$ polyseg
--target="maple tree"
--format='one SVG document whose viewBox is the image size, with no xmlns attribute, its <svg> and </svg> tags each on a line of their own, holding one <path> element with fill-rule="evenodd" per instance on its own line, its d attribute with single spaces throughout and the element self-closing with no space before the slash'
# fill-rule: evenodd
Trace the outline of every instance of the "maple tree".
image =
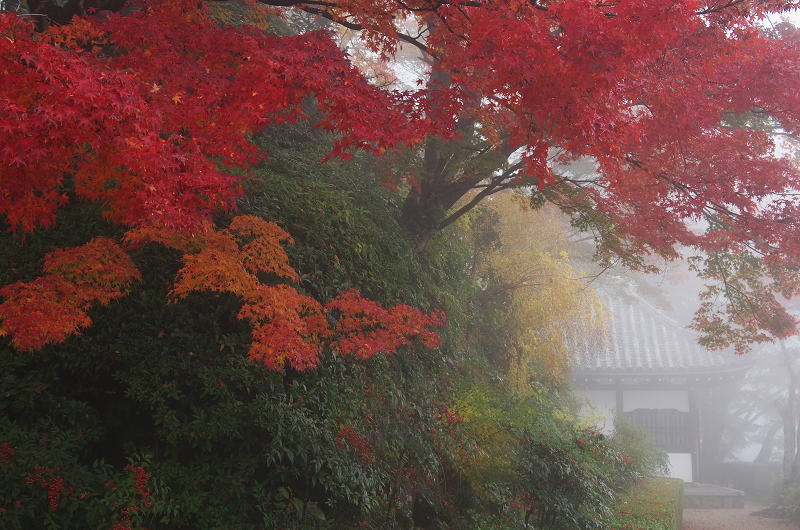
<svg viewBox="0 0 800 530">
<path fill-rule="evenodd" d="M 795 60 L 794 40 L 769 40 L 758 25 L 765 15 L 790 9 L 792 3 L 700 2 L 619 2 L 457 3 L 420 1 L 378 7 L 366 2 L 326 2 L 319 8 L 300 7 L 362 31 L 367 44 L 388 55 L 397 42 L 410 43 L 426 53 L 433 65 L 427 84 L 438 89 L 439 105 L 451 105 L 461 144 L 429 138 L 417 177 L 419 187 L 407 201 L 408 223 L 415 212 L 420 230 L 441 228 L 454 220 L 462 209 L 446 213 L 471 188 L 481 191 L 467 207 L 492 193 L 521 183 L 542 185 L 564 209 L 592 206 L 614 229 L 620 241 L 668 253 L 674 242 L 697 243 L 697 238 L 678 221 L 716 214 L 740 222 L 737 237 L 760 235 L 778 228 L 778 221 L 791 214 L 793 205 L 784 203 L 777 209 L 755 207 L 768 189 L 785 197 L 793 187 L 786 177 L 794 172 L 785 161 L 774 158 L 770 138 L 749 128 L 727 129 L 722 124 L 723 115 L 753 110 L 775 119 L 787 133 L 796 130 L 796 104 L 791 91 Z M 586 156 L 595 158 L 600 175 L 573 175 L 553 169 L 548 161 L 555 156 L 564 161 Z M 515 150 L 522 150 L 518 162 L 486 166 L 481 161 L 494 154 L 503 162 Z M 404 20 L 413 12 L 416 32 L 404 32 L 392 19 Z"/>
<path fill-rule="evenodd" d="M 409 360 L 375 355 L 368 363 L 345 364 L 342 356 L 365 357 L 407 344 L 435 345 L 440 313 L 424 314 L 401 304 L 386 309 L 347 289 L 349 281 L 305 279 L 326 274 L 310 268 L 301 280 L 319 291 L 311 297 L 283 250 L 289 228 L 237 212 L 254 169 L 265 160 L 254 139 L 265 126 L 311 119 L 333 139 L 327 157 L 348 159 L 358 150 L 384 155 L 397 149 L 397 176 L 410 185 L 400 220 L 419 252 L 429 244 L 431 232 L 444 228 L 492 194 L 513 187 L 531 187 L 533 205 L 551 202 L 573 216 L 578 227 L 598 233 L 598 258 L 644 268 L 648 252 L 672 258 L 677 244 L 724 251 L 749 247 L 775 271 L 786 270 L 796 252 L 796 168 L 776 155 L 768 132 L 738 117 L 755 114 L 789 135 L 797 129 L 794 38 L 769 39 L 759 30 L 759 18 L 793 4 L 644 0 L 629 3 L 481 1 L 380 3 L 358 0 L 314 2 L 270 1 L 242 27 L 200 2 L 135 1 L 131 3 L 62 0 L 32 6 L 37 17 L 0 14 L 0 213 L 7 228 L 22 240 L 52 229 L 64 212 L 93 202 L 116 231 L 94 233 L 64 250 L 45 249 L 44 271 L 3 271 L 2 331 L 21 349 L 36 348 L 82 331 L 85 336 L 35 355 L 3 355 L 5 378 L 17 394 L 0 395 L 9 414 L 3 416 L 3 488 L 28 485 L 25 509 L 52 489 L 59 515 L 84 506 L 100 527 L 113 511 L 120 524 L 159 525 L 143 520 L 173 501 L 186 515 L 160 524 L 206 527 L 243 525 L 242 514 L 277 512 L 270 490 L 291 482 L 285 500 L 293 502 L 323 483 L 324 498 L 378 503 L 382 490 L 391 498 L 435 476 L 457 446 L 432 390 L 449 377 L 432 374 L 452 359 Z M 359 32 L 370 49 L 388 57 L 400 41 L 420 49 L 432 66 L 420 89 L 393 91 L 372 86 L 325 32 L 264 33 L 267 17 L 285 17 L 298 8 Z M 495 254 L 496 285 L 513 284 L 515 270 Z M 152 509 L 124 512 L 144 501 L 144 476 L 152 477 Z M 716 229 L 699 235 L 683 223 L 707 218 Z M 158 263 L 149 252 L 177 264 L 136 269 L 134 263 Z M 117 459 L 90 472 L 92 457 Z M 537 319 L 547 315 L 547 304 L 525 313 Z M 349 255 L 374 256 L 361 242 Z M 58 480 L 90 490 L 57 490 Z M 122 427 L 112 421 L 122 409 L 130 421 Z M 141 447 L 155 454 L 152 458 L 130 454 Z M 547 321 L 551 335 L 559 335 L 558 322 Z M 151 281 L 135 296 L 140 276 Z M 126 428 L 119 441 L 104 434 Z M 90 317 L 108 325 L 88 329 Z M 562 263 L 542 260 L 551 271 Z M 428 293 L 418 300 L 444 300 Z"/>
<path fill-rule="evenodd" d="M 87 311 L 95 301 L 105 305 L 124 294 L 122 289 L 140 276 L 130 259 L 114 241 L 100 236 L 80 248 L 56 251 L 45 256 L 45 272 L 51 273 L 30 282 L 18 282 L 0 288 L 0 293 L 6 299 L 0 306 L 0 336 L 10 334 L 18 348 L 25 350 L 38 348 L 48 343 L 63 341 L 66 336 L 91 323 Z"/>
<path fill-rule="evenodd" d="M 152 226 L 126 230 L 100 220 L 101 205 L 79 202 L 59 212 L 56 226 L 20 237 L 8 233 L 0 236 L 0 284 L 36 278 L 44 254 L 59 246 L 78 246 L 100 233 L 128 252 L 142 277 L 118 287 L 128 294 L 87 312 L 95 323 L 79 336 L 29 355 L 17 353 L 6 339 L 0 361 L 4 391 L 0 397 L 0 468 L 1 512 L 11 526 L 40 527 L 52 521 L 103 528 L 245 528 L 310 527 L 324 515 L 330 525 L 378 525 L 409 520 L 420 505 L 430 504 L 440 517 L 454 520 L 472 509 L 481 521 L 503 500 L 517 443 L 515 432 L 542 409 L 539 402 L 513 401 L 468 336 L 483 312 L 467 298 L 475 293 L 475 282 L 467 277 L 467 250 L 459 234 L 439 240 L 432 256 L 416 256 L 386 212 L 399 206 L 391 191 L 372 184 L 363 156 L 350 163 L 315 164 L 326 148 L 307 123 L 264 132 L 287 147 L 282 151 L 259 141 L 271 160 L 253 172 L 237 218 L 218 217 L 215 226 L 193 237 Z M 385 331 L 370 324 L 377 319 L 400 317 L 408 310 L 389 308 L 401 301 L 418 307 L 446 307 L 452 323 L 444 330 L 441 349 L 406 348 L 403 355 L 377 355 L 363 362 L 350 363 L 330 341 L 316 370 L 277 372 L 247 358 L 255 323 L 242 315 L 244 297 L 235 292 L 257 279 L 264 287 L 295 285 L 279 251 L 283 249 L 301 280 L 302 293 L 323 302 L 354 286 L 385 305 L 357 302 L 364 312 L 350 312 L 347 326 L 357 339 Z M 477 396 L 470 414 L 453 389 L 493 396 L 488 410 Z M 512 505 L 506 515 L 510 525 L 521 525 L 522 515 Z M 346 312 L 330 307 L 334 333 Z M 295 239 L 291 245 L 274 226 L 261 219 L 271 219 Z M 424 496 L 405 504 L 407 492 L 417 490 Z M 465 373 L 480 379 L 482 384 L 462 380 Z M 553 398 L 562 411 L 564 395 Z M 515 406 L 514 413 L 494 414 Z M 297 146 L 307 141 L 307 153 Z"/>
<path fill-rule="evenodd" d="M 320 126 L 344 133 L 335 143 L 331 156 L 339 155 L 351 147 L 383 151 L 403 141 L 412 142 L 420 130 L 409 126 L 409 119 L 426 120 L 410 100 L 371 88 L 326 36 L 318 33 L 291 37 L 271 37 L 257 31 L 216 26 L 205 13 L 174 3 L 146 4 L 130 15 L 112 14 L 105 18 L 90 17 L 48 31 L 45 38 L 34 38 L 31 24 L 12 14 L 3 14 L 3 67 L 2 178 L 2 210 L 11 229 L 25 232 L 52 223 L 55 210 L 68 200 L 64 172 L 70 172 L 72 193 L 78 199 L 103 201 L 107 218 L 127 225 L 158 224 L 192 231 L 213 211 L 230 209 L 241 192 L 236 177 L 219 169 L 217 165 L 247 167 L 258 160 L 258 152 L 246 137 L 269 123 L 293 121 L 304 114 L 299 103 L 313 92 L 326 117 Z M 125 49 L 125 53 L 104 55 L 105 48 Z M 367 110 L 354 108 L 353 102 L 361 102 Z"/>
<path fill-rule="evenodd" d="M 403 348 L 403 355 L 377 355 L 365 360 L 336 347 L 340 339 L 368 340 L 374 331 L 383 350 L 402 337 L 379 324 L 385 318 L 400 323 L 409 310 L 402 303 L 431 308 L 441 304 L 415 290 L 415 282 L 429 282 L 424 275 L 411 278 L 397 256 L 413 257 L 394 225 L 383 222 L 382 200 L 392 192 L 377 186 L 366 197 L 330 187 L 331 173 L 351 181 L 352 164 L 315 165 L 321 150 L 314 150 L 304 158 L 314 169 L 312 173 L 259 175 L 240 205 L 242 216 L 220 219 L 216 227 L 194 237 L 151 227 L 128 231 L 100 220 L 100 206 L 83 202 L 59 212 L 56 226 L 29 234 L 25 240 L 12 234 L 1 234 L 2 278 L 37 278 L 43 255 L 58 246 L 75 245 L 99 232 L 126 250 L 142 277 L 119 289 L 127 293 L 102 308 L 99 299 L 87 313 L 94 323 L 78 336 L 31 353 L 17 352 L 6 337 L 2 341 L 3 384 L 0 453 L 1 512 L 12 526 L 39 527 L 49 520 L 92 527 L 119 528 L 305 527 L 322 515 L 330 521 L 356 520 L 380 498 L 394 451 L 401 448 L 406 469 L 425 467 L 420 477 L 435 475 L 437 463 L 431 428 L 440 429 L 430 403 L 443 389 L 441 353 L 416 345 Z M 317 338 L 321 359 L 315 370 L 276 370 L 248 358 L 256 325 L 270 325 L 267 317 L 258 323 L 242 315 L 245 299 L 234 290 L 250 291 L 254 276 L 263 287 L 299 288 L 304 296 L 314 293 L 316 307 L 329 316 L 330 336 Z M 48 489 L 34 480 L 37 466 L 48 470 L 44 479 L 62 478 L 64 487 L 52 512 Z M 378 249 L 378 279 L 363 275 L 367 245 Z M 150 506 L 143 504 L 139 467 L 149 476 Z M 302 501 L 302 511 L 286 512 L 277 505 Z M 363 301 L 347 287 L 357 288 L 383 305 Z M 284 234 L 264 217 L 292 232 L 293 244 L 279 237 Z M 300 297 L 290 292 L 278 312 Z M 300 275 L 301 285 L 280 274 Z M 293 266 L 284 270 L 283 252 Z M 429 328 L 422 326 L 415 335 L 421 338 Z M 324 306 L 333 298 L 341 307 Z M 336 332 L 348 320 L 347 333 Z M 273 251 L 282 255 L 264 260 Z"/>
<path fill-rule="evenodd" d="M 346 158 L 356 149 L 376 153 L 417 143 L 436 130 L 447 139 L 451 125 L 433 93 L 389 93 L 370 85 L 323 33 L 273 37 L 255 29 L 221 26 L 198 4 L 142 2 L 123 12 L 60 20 L 38 35 L 27 17 L 2 14 L 0 48 L 0 205 L 9 234 L 2 235 L 2 280 L 3 383 L 0 452 L 1 514 L 20 527 L 66 522 L 92 527 L 250 528 L 296 526 L 322 515 L 346 524 L 362 510 L 386 506 L 386 517 L 411 513 L 411 506 L 399 506 L 415 486 L 441 490 L 441 498 L 463 503 L 459 481 L 450 479 L 454 454 L 462 454 L 459 415 L 443 395 L 455 382 L 462 353 L 430 354 L 409 347 L 407 356 L 374 355 L 411 344 L 435 347 L 442 315 L 433 309 L 445 300 L 456 306 L 455 284 L 466 276 L 458 253 L 439 258 L 448 272 L 428 271 L 418 264 L 384 264 L 416 259 L 391 223 L 368 218 L 350 194 L 326 190 L 311 199 L 310 171 L 280 176 L 282 191 L 265 183 L 258 133 L 263 126 L 303 120 L 312 105 L 320 130 L 334 132 L 328 156 Z M 268 214 L 277 201 L 286 210 L 296 208 L 298 218 Z M 350 287 L 367 290 L 385 305 L 367 300 Z M 369 206 L 376 212 L 392 202 L 382 197 Z M 291 249 L 290 238 L 315 233 Z M 40 349 L 35 356 L 17 353 L 24 349 Z M 427 307 L 424 314 L 400 302 Z M 67 10 L 92 6 L 67 3 Z"/>
<path fill-rule="evenodd" d="M 128 247 L 135 248 L 147 242 L 156 242 L 184 253 L 184 267 L 179 270 L 171 295 L 179 299 L 194 291 L 228 292 L 241 297 L 243 304 L 238 318 L 250 320 L 253 330 L 253 339 L 248 358 L 275 370 L 282 370 L 287 366 L 300 371 L 316 367 L 323 345 L 327 343 L 336 351 L 366 359 L 380 352 L 395 353 L 400 345 L 410 345 L 415 338 L 428 347 L 439 346 L 438 335 L 427 328 L 444 324 L 443 313 L 435 311 L 429 316 L 404 304 L 387 310 L 352 290 L 342 294 L 325 305 L 285 284 L 267 285 L 258 280 L 259 272 L 295 281 L 299 279 L 280 243 L 291 238 L 275 224 L 252 216 L 237 216 L 226 230 L 209 229 L 193 236 L 167 229 L 142 228 L 129 231 L 126 236 Z M 50 275 L 28 282 L 18 282 L 0 290 L 6 299 L 0 306 L 0 334 L 10 334 L 18 348 L 25 350 L 64 340 L 66 336 L 91 323 L 86 311 L 94 300 L 104 304 L 123 295 L 122 289 L 141 276 L 127 256 L 111 239 L 99 238 L 83 246 L 66 251 L 58 250 L 45 257 L 45 269 Z M 335 329 L 329 329 L 327 312 L 340 314 Z"/>
<path fill-rule="evenodd" d="M 412 182 L 401 221 L 420 252 L 428 246 L 432 233 L 447 226 L 490 195 L 512 187 L 533 187 L 533 205 L 551 202 L 573 217 L 575 225 L 595 235 L 598 261 L 650 270 L 649 254 L 674 260 L 680 247 L 692 247 L 704 253 L 748 249 L 772 271 L 796 267 L 798 169 L 787 156 L 776 154 L 776 136 L 797 134 L 797 33 L 768 31 L 763 25 L 766 16 L 791 10 L 795 2 L 711 2 L 491 2 L 413 2 L 376 6 L 368 2 L 334 2 L 293 4 L 362 33 L 366 44 L 389 57 L 397 43 L 418 48 L 430 67 L 425 82 L 438 109 L 450 114 L 457 139 L 428 136 L 418 150 L 397 163 L 399 176 Z M 770 296 L 761 297 L 763 318 L 790 321 Z M 692 226 L 699 222 L 712 223 L 716 229 L 701 234 Z M 739 338 L 760 338 L 752 329 Z M 797 294 L 796 281 L 788 293 Z"/>
<path fill-rule="evenodd" d="M 246 138 L 265 124 L 303 118 L 301 100 L 312 93 L 323 113 L 318 126 L 339 135 L 329 155 L 349 157 L 353 148 L 381 153 L 399 146 L 419 146 L 400 177 L 412 183 L 400 220 L 420 251 L 428 245 L 432 231 L 444 228 L 488 196 L 511 187 L 534 186 L 534 202 L 551 201 L 573 217 L 580 228 L 596 231 L 599 260 L 646 268 L 645 254 L 675 257 L 678 244 L 709 250 L 748 243 L 773 263 L 789 263 L 796 254 L 797 169 L 774 153 L 774 141 L 765 131 L 726 117 L 755 112 L 789 135 L 797 131 L 796 35 L 772 40 L 759 26 L 766 15 L 792 9 L 793 3 L 652 0 L 637 2 L 431 2 L 427 0 L 381 4 L 361 0 L 314 2 L 265 0 L 266 13 L 279 18 L 298 8 L 359 32 L 370 49 L 388 58 L 400 42 L 418 48 L 432 65 L 424 88 L 386 92 L 370 86 L 324 33 L 314 32 L 292 36 L 268 36 L 256 30 L 211 24 L 203 5 L 143 1 L 124 13 L 70 19 L 73 13 L 88 14 L 91 2 L 44 3 L 36 9 L 64 25 L 52 27 L 36 40 L 22 17 L 3 15 L 2 121 L 0 141 L 4 165 L 1 208 L 11 229 L 25 231 L 52 223 L 54 211 L 72 197 L 104 201 L 108 218 L 125 224 L 160 223 L 191 232 L 216 209 L 231 209 L 240 192 L 239 179 L 218 169 L 219 165 L 248 166 L 259 156 Z M 712 218 L 723 233 L 696 234 L 685 222 Z M 591 159 L 597 171 L 578 173 L 569 162 Z M 470 190 L 478 191 L 468 202 L 454 207 Z M 72 189 L 64 190 L 64 171 L 70 172 Z"/>
<path fill-rule="evenodd" d="M 790 314 L 787 300 L 797 293 L 800 278 L 797 267 L 764 259 L 758 253 L 740 248 L 739 252 L 715 251 L 703 257 L 695 257 L 691 264 L 708 285 L 701 295 L 701 304 L 690 326 L 702 332 L 701 344 L 712 348 L 735 347 L 738 354 L 750 350 L 752 344 L 783 339 L 795 334 L 795 318 Z"/>
<path fill-rule="evenodd" d="M 712 348 L 732 347 L 740 354 L 753 350 L 753 344 L 776 343 L 771 347 L 761 347 L 757 354 L 779 357 L 780 371 L 770 370 L 768 386 L 780 380 L 783 387 L 777 397 L 770 395 L 769 409 L 776 408 L 781 420 L 770 433 L 766 444 L 770 445 L 779 425 L 783 435 L 783 483 L 784 489 L 797 483 L 800 473 L 796 408 L 798 379 L 796 361 L 797 309 L 795 296 L 800 279 L 799 268 L 763 259 L 751 249 L 736 246 L 734 251 L 718 250 L 702 258 L 695 257 L 691 264 L 708 285 L 700 296 L 701 304 L 690 326 L 703 333 L 700 343 Z M 767 367 L 770 363 L 760 356 L 760 364 Z M 752 395 L 746 404 L 752 405 Z M 761 450 L 771 451 L 771 446 Z"/>
<path fill-rule="evenodd" d="M 782 284 L 782 296 L 796 295 L 798 282 L 783 280 L 796 265 L 798 168 L 787 154 L 776 153 L 777 138 L 796 135 L 798 125 L 797 74 L 797 34 L 784 24 L 773 30 L 764 28 L 765 17 L 793 9 L 795 2 L 709 2 L 492 2 L 409 2 L 376 7 L 364 2 L 328 2 L 298 6 L 364 34 L 365 44 L 388 57 L 396 44 L 416 47 L 430 67 L 425 82 L 438 109 L 451 117 L 455 140 L 429 135 L 417 150 L 397 160 L 397 176 L 411 182 L 401 221 L 419 252 L 428 246 L 433 232 L 445 228 L 489 196 L 510 188 L 531 187 L 533 206 L 551 202 L 573 218 L 574 225 L 595 235 L 596 257 L 604 266 L 617 262 L 637 269 L 654 270 L 652 255 L 669 260 L 678 256 L 679 248 L 691 247 L 704 254 L 750 252 L 767 274 L 762 291 L 749 298 L 751 322 L 792 327 L 792 320 L 775 300 L 773 282 Z M 709 345 L 737 344 L 741 352 L 746 342 L 766 337 L 752 324 L 721 341 L 710 338 Z M 735 289 L 721 289 L 715 294 L 732 296 L 731 307 L 742 301 Z M 726 318 L 738 317 L 718 313 L 717 332 L 705 331 L 718 339 Z M 710 224 L 714 229 L 699 234 L 696 223 Z"/>
<path fill-rule="evenodd" d="M 318 338 L 331 336 L 321 304 L 286 285 L 266 286 L 255 277 L 260 272 L 296 282 L 298 278 L 276 245 L 288 236 L 275 226 L 245 216 L 235 218 L 231 227 L 218 232 L 210 222 L 212 213 L 232 211 L 242 194 L 240 179 L 229 171 L 232 167 L 247 168 L 260 160 L 260 153 L 247 137 L 270 123 L 290 122 L 304 116 L 301 101 L 313 94 L 323 116 L 320 127 L 340 133 L 329 155 L 347 157 L 351 148 L 381 152 L 403 142 L 413 143 L 427 121 L 416 98 L 386 93 L 371 87 L 324 33 L 273 38 L 255 29 L 218 26 L 206 12 L 182 3 L 137 4 L 133 13 L 80 18 L 35 37 L 31 23 L 13 13 L 0 17 L 0 102 L 0 141 L 3 169 L 0 175 L 0 209 L 9 230 L 24 234 L 53 224 L 59 209 L 77 200 L 101 203 L 106 220 L 131 228 L 127 236 L 129 247 L 149 238 L 186 253 L 186 265 L 176 282 L 175 295 L 180 296 L 195 288 L 235 293 L 244 301 L 241 317 L 254 323 L 254 346 L 250 357 L 280 370 L 286 363 L 299 370 L 316 365 L 320 347 Z M 90 323 L 85 311 L 95 300 L 105 304 L 139 276 L 122 250 L 114 242 L 102 240 L 48 256 L 45 269 L 49 276 L 4 287 L 0 333 L 9 335 L 24 350 L 60 340 Z M 360 340 L 350 337 L 347 348 L 365 358 L 378 351 L 392 351 L 415 335 L 434 345 L 436 340 L 420 328 L 442 320 L 420 321 L 421 312 L 399 307 L 380 315 L 355 293 L 338 299 L 336 309 L 350 316 L 366 310 L 372 317 L 346 331 L 362 334 Z M 376 339 L 370 336 L 380 325 L 387 332 Z M 246 243 L 230 234 L 241 233 L 254 238 Z"/>
</svg>

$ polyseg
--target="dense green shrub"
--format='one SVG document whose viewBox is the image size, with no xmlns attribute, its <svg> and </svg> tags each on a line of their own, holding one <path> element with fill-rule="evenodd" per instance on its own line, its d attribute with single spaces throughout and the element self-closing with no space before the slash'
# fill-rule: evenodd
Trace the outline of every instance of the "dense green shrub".
<svg viewBox="0 0 800 530">
<path fill-rule="evenodd" d="M 793 522 L 800 525 L 800 483 L 795 483 L 795 484 L 785 487 L 781 495 L 779 504 L 783 509 L 783 513 Z"/>
<path fill-rule="evenodd" d="M 635 425 L 621 414 L 617 412 L 614 417 L 614 428 L 613 441 L 618 449 L 634 461 L 635 465 L 628 468 L 633 474 L 627 480 L 633 480 L 647 476 L 658 477 L 668 476 L 670 471 L 669 462 L 669 457 L 666 451 L 655 445 L 653 435 L 644 429 Z"/>
<path fill-rule="evenodd" d="M 630 463 L 626 456 L 616 451 L 610 440 L 601 433 L 578 427 L 570 423 L 547 417 L 524 433 L 521 440 L 520 459 L 520 474 L 523 480 L 520 486 L 524 503 L 526 524 L 530 521 L 534 527 L 543 529 L 556 528 L 583 530 L 601 528 L 603 517 L 609 515 L 621 477 L 625 476 Z"/>
<path fill-rule="evenodd" d="M 329 516 L 355 516 L 377 504 L 383 472 L 369 463 L 367 453 L 355 451 L 345 428 L 366 434 L 363 398 L 364 365 L 347 363 L 329 354 L 320 370 L 304 374 L 271 373 L 246 361 L 248 333 L 235 318 L 235 299 L 200 294 L 170 305 L 157 279 L 168 260 L 164 253 L 151 248 L 146 254 L 156 260 L 140 264 L 148 274 L 143 285 L 121 302 L 93 315 L 96 324 L 82 336 L 32 354 L 3 350 L 0 431 L 5 433 L 0 505 L 4 512 L 4 524 L 12 528 L 108 528 L 113 524 L 139 524 L 151 528 L 261 528 L 276 517 L 285 517 L 280 491 L 292 491 L 289 518 L 312 520 L 320 505 Z M 139 470 L 140 486 L 149 492 L 148 505 L 134 483 L 133 470 Z"/>
<path fill-rule="evenodd" d="M 3 528 L 122 528 L 139 525 L 149 528 L 251 528 L 298 527 L 372 519 L 376 525 L 412 517 L 414 492 L 424 489 L 427 500 L 439 511 L 449 484 L 441 479 L 453 452 L 446 442 L 455 428 L 442 420 L 454 367 L 444 355 L 456 340 L 446 341 L 440 353 L 405 349 L 400 355 L 363 362 L 345 361 L 327 350 L 319 369 L 308 372 L 270 372 L 246 360 L 251 332 L 236 316 L 241 302 L 231 295 L 196 293 L 183 300 L 170 301 L 167 294 L 181 262 L 175 253 L 153 243 L 132 255 L 144 278 L 122 299 L 90 313 L 94 324 L 81 335 L 33 353 L 17 353 L 5 338 L 0 345 L 0 511 Z M 301 275 L 300 289 L 324 301 L 349 286 L 386 305 L 405 303 L 427 309 L 457 302 L 452 295 L 463 268 L 437 256 L 441 270 L 428 269 L 411 253 L 390 213 L 397 205 L 388 191 L 348 172 L 336 164 L 320 166 L 314 150 L 276 150 L 270 164 L 254 175 L 239 210 L 270 218 L 291 232 L 296 243 L 288 249 L 292 263 Z M 80 204 L 63 212 L 54 228 L 28 235 L 25 242 L 10 234 L 0 236 L 3 284 L 40 275 L 43 254 L 57 247 L 79 245 L 98 235 L 119 235 L 114 227 L 104 224 L 95 205 Z"/>
<path fill-rule="evenodd" d="M 520 439 L 518 476 L 520 480 L 516 485 L 521 505 L 525 512 L 525 524 L 531 523 L 534 528 L 586 529 L 604 528 L 606 518 L 611 515 L 618 497 L 623 492 L 640 488 L 640 479 L 667 470 L 667 454 L 653 445 L 650 434 L 621 418 L 615 425 L 620 428 L 611 438 L 591 428 L 575 423 L 564 408 L 565 394 L 551 392 L 538 401 L 538 416 L 529 428 L 523 429 Z"/>
<path fill-rule="evenodd" d="M 271 219 L 291 234 L 295 242 L 286 251 L 300 278 L 298 289 L 324 302 L 349 287 L 386 306 L 404 303 L 424 310 L 443 309 L 449 318 L 437 351 L 404 348 L 399 354 L 358 363 L 325 350 L 319 369 L 306 372 L 272 372 L 247 360 L 251 329 L 236 317 L 242 301 L 230 294 L 196 293 L 177 301 L 167 295 L 181 264 L 180 255 L 157 244 L 145 245 L 131 254 L 143 277 L 125 297 L 91 311 L 93 325 L 65 342 L 33 352 L 17 352 L 6 337 L 0 341 L 0 526 L 12 528 L 148 529 L 317 528 L 351 525 L 388 528 L 438 525 L 453 528 L 520 528 L 528 514 L 539 527 L 549 523 L 589 529 L 606 510 L 617 485 L 640 471 L 609 439 L 573 425 L 565 391 L 533 382 L 530 394 L 513 393 L 487 345 L 500 344 L 495 323 L 515 318 L 500 304 L 490 309 L 500 316 L 487 318 L 487 308 L 474 303 L 479 286 L 467 274 L 472 251 L 459 237 L 438 236 L 423 257 L 414 254 L 397 226 L 398 196 L 378 184 L 382 176 L 369 159 L 356 156 L 353 164 L 320 163 L 326 138 L 304 125 L 267 131 L 257 140 L 270 156 L 250 177 L 239 211 Z M 11 234 L 0 235 L 0 284 L 29 280 L 40 274 L 44 254 L 58 247 L 80 245 L 99 235 L 120 237 L 119 228 L 104 223 L 97 205 L 79 203 L 62 211 L 55 227 L 29 234 L 24 242 Z M 636 437 L 621 444 L 631 456 L 641 447 Z M 216 224 L 224 228 L 231 219 L 220 215 Z"/>
</svg>

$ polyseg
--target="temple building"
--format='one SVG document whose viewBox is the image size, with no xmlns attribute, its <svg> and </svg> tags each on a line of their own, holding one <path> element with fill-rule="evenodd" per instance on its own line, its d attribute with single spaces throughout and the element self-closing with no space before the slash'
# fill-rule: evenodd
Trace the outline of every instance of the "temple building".
<svg viewBox="0 0 800 530">
<path fill-rule="evenodd" d="M 612 315 L 605 336 L 577 345 L 578 355 L 573 371 L 573 382 L 577 393 L 586 397 L 596 410 L 605 415 L 605 425 L 599 425 L 609 432 L 613 429 L 614 412 L 620 412 L 635 424 L 651 432 L 657 445 L 668 451 L 672 475 L 689 483 L 703 481 L 703 464 L 700 460 L 700 438 L 703 407 L 698 397 L 702 390 L 732 383 L 743 377 L 749 366 L 748 362 L 728 351 L 710 351 L 698 344 L 698 335 L 684 327 L 648 302 L 632 295 L 621 297 L 604 297 Z"/>
</svg>

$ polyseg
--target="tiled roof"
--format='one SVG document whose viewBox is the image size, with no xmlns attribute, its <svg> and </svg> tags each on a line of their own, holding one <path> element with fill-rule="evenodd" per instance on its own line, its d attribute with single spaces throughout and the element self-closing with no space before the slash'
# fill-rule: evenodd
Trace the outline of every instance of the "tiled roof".
<svg viewBox="0 0 800 530">
<path fill-rule="evenodd" d="M 685 375 L 740 371 L 746 368 L 749 362 L 737 357 L 730 351 L 711 351 L 697 344 L 698 334 L 687 329 L 658 309 L 642 299 L 633 296 L 621 297 L 606 296 L 604 301 L 609 308 L 612 318 L 604 337 L 596 338 L 593 342 L 585 339 L 576 346 L 576 365 L 573 369 L 574 375 Z"/>
</svg>

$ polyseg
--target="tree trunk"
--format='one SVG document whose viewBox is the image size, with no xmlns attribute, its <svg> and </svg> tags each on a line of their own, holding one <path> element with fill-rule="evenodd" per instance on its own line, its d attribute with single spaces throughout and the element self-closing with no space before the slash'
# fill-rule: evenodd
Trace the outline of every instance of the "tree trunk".
<svg viewBox="0 0 800 530">
<path fill-rule="evenodd" d="M 793 484 L 797 483 L 800 478 L 800 446 L 797 442 L 800 438 L 800 424 L 796 424 L 795 443 L 795 452 L 793 456 L 789 477 L 788 483 Z M 795 416 L 795 423 L 797 423 Z"/>
<path fill-rule="evenodd" d="M 781 423 L 776 423 L 770 427 L 770 428 L 766 435 L 764 436 L 760 450 L 758 454 L 753 461 L 755 463 L 764 464 L 769 463 L 774 443 L 774 439 L 776 435 L 780 430 L 782 426 Z"/>
<path fill-rule="evenodd" d="M 402 207 L 400 223 L 412 243 L 415 252 L 421 253 L 428 247 L 434 233 L 444 228 L 448 210 L 473 187 L 474 182 L 462 182 L 457 185 L 446 185 L 446 179 L 436 174 L 431 174 L 426 171 L 424 178 L 419 187 L 411 190 Z M 427 150 L 439 150 L 429 140 Z"/>
<path fill-rule="evenodd" d="M 796 434 L 795 400 L 798 381 L 798 375 L 793 366 L 791 356 L 783 340 L 779 340 L 784 361 L 789 377 L 788 394 L 785 402 L 778 404 L 779 413 L 783 421 L 784 443 L 783 465 L 784 487 L 790 486 L 796 478 L 797 469 L 796 464 L 796 453 L 797 449 Z"/>
<path fill-rule="evenodd" d="M 509 187 L 510 175 L 515 174 L 521 166 L 515 166 L 503 172 L 500 176 L 493 174 L 506 165 L 511 154 L 510 146 L 505 140 L 493 145 L 477 143 L 475 134 L 476 120 L 470 113 L 480 105 L 480 95 L 474 95 L 474 101 L 466 103 L 462 110 L 463 116 L 458 118 L 455 129 L 458 139 L 445 140 L 438 137 L 430 137 L 425 143 L 421 170 L 418 177 L 418 186 L 411 189 L 402 207 L 400 225 L 405 230 L 417 253 L 423 252 L 428 246 L 434 233 L 443 229 L 480 202 L 485 197 Z M 428 83 L 429 87 L 447 87 L 450 82 L 449 74 L 436 67 L 434 59 L 428 58 L 432 65 Z M 476 198 L 454 212 L 450 211 L 457 203 L 480 184 L 480 189 Z"/>
</svg>

